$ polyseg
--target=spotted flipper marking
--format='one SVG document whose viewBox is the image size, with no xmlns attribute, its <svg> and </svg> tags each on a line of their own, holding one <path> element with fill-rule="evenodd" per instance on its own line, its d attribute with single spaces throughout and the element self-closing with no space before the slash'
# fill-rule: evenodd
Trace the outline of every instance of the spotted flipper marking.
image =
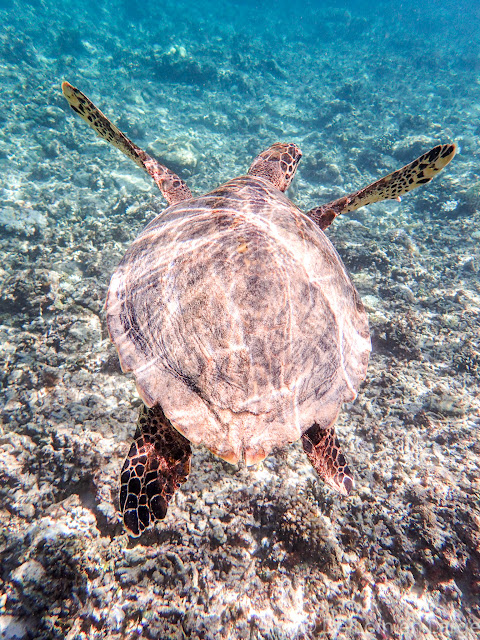
<svg viewBox="0 0 480 640">
<path fill-rule="evenodd" d="M 151 176 L 170 205 L 192 197 L 190 189 L 178 176 L 166 167 L 162 165 L 137 146 L 130 140 L 78 89 L 66 81 L 62 82 L 62 91 L 70 106 L 99 136 L 120 150 Z"/>
<path fill-rule="evenodd" d="M 303 447 L 310 461 L 318 474 L 324 481 L 324 482 L 344 495 L 348 495 L 354 486 L 353 476 L 348 466 L 345 458 L 342 452 L 333 426 L 323 430 L 316 423 L 303 434 L 302 439 Z"/>
<path fill-rule="evenodd" d="M 161 520 L 166 516 L 168 504 L 177 488 L 187 480 L 190 471 L 191 449 L 189 441 L 174 428 L 159 406 L 148 408 L 142 404 L 137 423 L 137 427 L 133 442 L 124 463 L 121 474 L 120 503 L 120 510 L 123 516 L 124 525 L 132 537 L 138 537 L 143 531 L 157 520 Z"/>
<path fill-rule="evenodd" d="M 456 154 L 457 148 L 456 144 L 443 144 L 433 148 L 409 164 L 358 191 L 311 210 L 306 214 L 323 229 L 327 228 L 338 215 L 352 211 L 369 204 L 389 199 L 397 199 L 402 195 L 428 182 L 450 162 Z"/>
</svg>

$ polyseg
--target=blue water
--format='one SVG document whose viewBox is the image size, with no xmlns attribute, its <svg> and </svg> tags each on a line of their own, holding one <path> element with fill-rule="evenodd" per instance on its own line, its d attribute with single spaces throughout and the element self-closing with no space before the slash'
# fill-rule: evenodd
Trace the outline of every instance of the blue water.
<svg viewBox="0 0 480 640">
<path fill-rule="evenodd" d="M 0 436 L 0 638 L 216 638 L 227 639 L 480 638 L 480 531 L 478 437 L 480 422 L 480 161 L 480 4 L 472 1 L 233 2 L 28 2 L 0 0 L 0 318 L 2 421 Z M 459 151 L 453 162 L 434 181 L 398 202 L 378 203 L 335 221 L 329 233 L 368 309 L 373 347 L 368 376 L 355 405 L 343 408 L 338 422 L 344 451 L 356 473 L 357 491 L 346 501 L 316 483 L 300 448 L 270 457 L 255 472 L 238 472 L 203 450 L 194 458 L 192 475 L 171 504 L 168 519 L 140 541 L 128 541 L 117 516 L 119 472 L 133 433 L 139 402 L 132 379 L 122 375 L 106 329 L 103 306 L 110 276 L 135 235 L 163 205 L 153 184 L 129 160 L 97 138 L 69 108 L 60 90 L 65 79 L 83 91 L 135 142 L 179 174 L 198 195 L 246 171 L 255 155 L 276 141 L 295 142 L 304 154 L 289 195 L 303 211 L 349 193 L 404 165 L 437 144 L 456 141 Z"/>
</svg>

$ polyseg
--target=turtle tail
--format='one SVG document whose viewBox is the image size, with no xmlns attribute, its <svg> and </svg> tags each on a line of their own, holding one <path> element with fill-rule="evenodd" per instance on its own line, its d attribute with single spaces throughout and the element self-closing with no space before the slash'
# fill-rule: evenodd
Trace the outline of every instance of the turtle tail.
<svg viewBox="0 0 480 640">
<path fill-rule="evenodd" d="M 125 526 L 132 537 L 137 537 L 150 525 L 166 516 L 168 504 L 177 488 L 187 480 L 190 471 L 191 449 L 189 441 L 174 428 L 159 405 L 152 408 L 141 405 L 135 436 L 121 471 L 120 508 Z"/>
<path fill-rule="evenodd" d="M 457 148 L 456 144 L 444 144 L 436 146 L 407 165 L 358 191 L 308 211 L 307 215 L 322 229 L 327 228 L 338 215 L 353 211 L 365 205 L 389 199 L 398 199 L 404 194 L 422 185 L 427 183 L 449 163 L 455 155 Z"/>
</svg>

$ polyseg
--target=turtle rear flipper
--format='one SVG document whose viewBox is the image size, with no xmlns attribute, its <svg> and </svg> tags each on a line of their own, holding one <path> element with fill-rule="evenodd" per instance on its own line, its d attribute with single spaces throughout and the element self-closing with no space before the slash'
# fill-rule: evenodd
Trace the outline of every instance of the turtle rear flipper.
<svg viewBox="0 0 480 640">
<path fill-rule="evenodd" d="M 175 429 L 158 405 L 150 409 L 143 405 L 140 411 L 135 437 L 121 471 L 120 508 L 125 526 L 132 537 L 137 537 L 150 525 L 166 516 L 168 504 L 177 488 L 187 480 L 190 471 L 191 449 L 189 441 Z"/>
<path fill-rule="evenodd" d="M 422 185 L 427 183 L 451 161 L 455 155 L 457 148 L 456 144 L 445 144 L 436 146 L 407 165 L 358 191 L 308 211 L 307 215 L 324 230 L 338 215 L 352 211 L 369 204 L 389 199 L 397 199 L 402 195 Z"/>
<path fill-rule="evenodd" d="M 325 429 L 315 424 L 303 434 L 302 439 L 303 448 L 313 466 L 322 480 L 327 484 L 344 495 L 348 495 L 354 486 L 353 475 L 348 466 L 345 458 L 341 450 L 333 425 Z"/>
<path fill-rule="evenodd" d="M 169 204 L 173 204 L 192 197 L 191 192 L 185 182 L 169 169 L 159 163 L 125 136 L 79 89 L 64 81 L 62 85 L 62 91 L 70 106 L 99 136 L 119 149 L 152 177 Z"/>
</svg>

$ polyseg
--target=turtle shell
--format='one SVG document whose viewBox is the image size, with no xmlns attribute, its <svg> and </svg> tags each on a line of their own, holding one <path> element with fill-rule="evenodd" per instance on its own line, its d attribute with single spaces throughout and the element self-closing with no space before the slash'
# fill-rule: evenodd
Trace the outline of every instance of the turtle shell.
<svg viewBox="0 0 480 640">
<path fill-rule="evenodd" d="M 232 464 L 243 458 L 248 465 L 263 459 L 272 449 L 296 441 L 314 422 L 325 428 L 335 421 L 342 402 L 352 400 L 365 376 L 370 346 L 368 324 L 364 307 L 334 247 L 322 231 L 285 196 L 263 178 L 246 176 L 234 179 L 202 197 L 185 200 L 170 207 L 148 224 L 129 248 L 111 279 L 106 305 L 108 329 L 119 354 L 122 370 L 134 372 L 139 393 L 147 407 L 159 404 L 176 429 L 194 444 L 202 444 Z"/>
</svg>

